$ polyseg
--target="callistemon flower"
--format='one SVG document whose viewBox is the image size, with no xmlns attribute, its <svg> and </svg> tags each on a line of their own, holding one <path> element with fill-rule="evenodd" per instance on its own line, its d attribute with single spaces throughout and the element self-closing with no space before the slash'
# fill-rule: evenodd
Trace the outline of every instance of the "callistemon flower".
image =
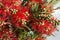
<svg viewBox="0 0 60 40">
<path fill-rule="evenodd" d="M 47 20 L 44 20 L 42 24 L 42 26 L 41 24 L 38 28 L 38 31 L 42 33 L 43 34 L 48 34 L 46 35 L 52 34 L 52 33 L 55 29 L 52 23 Z M 40 28 L 40 29 L 39 30 L 39 28 Z"/>
<path fill-rule="evenodd" d="M 37 22 L 37 21 L 32 24 L 32 28 L 36 31 L 43 34 L 48 34 L 46 35 L 52 34 L 52 33 L 55 29 L 52 23 L 51 23 L 47 20 L 43 20 L 42 23 Z M 40 20 L 40 22 L 41 22 L 41 21 Z"/>
<path fill-rule="evenodd" d="M 53 7 L 50 5 L 46 5 L 45 1 L 43 0 L 0 0 L 0 40 L 45 40 L 44 37 L 46 37 L 48 35 L 52 34 L 52 32 L 54 32 L 56 28 L 57 27 L 53 27 L 58 25 L 60 21 L 59 21 L 52 17 L 51 13 L 50 15 L 49 13 L 53 12 Z"/>
<path fill-rule="evenodd" d="M 19 24 L 19 21 L 21 21 L 24 22 L 24 19 L 26 21 L 28 20 L 28 17 L 29 17 L 29 11 L 27 7 L 21 7 L 20 10 L 18 9 L 18 10 L 14 9 L 11 10 L 12 11 L 12 18 L 15 18 L 11 20 L 14 20 L 13 22 L 15 23 L 17 20 L 18 22 L 17 22 L 18 24 L 17 25 Z M 24 24 L 22 23 L 22 24 Z M 15 20 L 14 19 L 15 19 Z M 16 24 L 15 25 L 16 25 Z"/>
<path fill-rule="evenodd" d="M 45 40 L 42 38 L 37 38 L 34 40 Z"/>
<path fill-rule="evenodd" d="M 16 17 L 18 19 L 26 19 L 27 21 L 29 14 L 29 9 L 28 11 L 27 7 L 21 7 L 21 9 L 20 10 L 12 9 L 13 12 L 12 13 L 13 17 Z"/>
<path fill-rule="evenodd" d="M 3 2 L 4 6 L 8 6 L 9 7 L 14 5 L 17 6 L 15 5 L 20 5 L 21 3 L 21 1 L 17 0 L 9 0 L 5 1 L 7 0 L 2 0 L 2 4 Z"/>
<path fill-rule="evenodd" d="M 3 32 L 0 33 L 1 35 L 1 36 L 2 40 L 8 40 L 6 39 L 11 40 L 18 40 L 17 37 L 15 37 L 14 33 L 10 32 L 10 30 L 3 29 Z M 1 34 L 1 33 L 2 33 L 3 34 Z"/>
</svg>

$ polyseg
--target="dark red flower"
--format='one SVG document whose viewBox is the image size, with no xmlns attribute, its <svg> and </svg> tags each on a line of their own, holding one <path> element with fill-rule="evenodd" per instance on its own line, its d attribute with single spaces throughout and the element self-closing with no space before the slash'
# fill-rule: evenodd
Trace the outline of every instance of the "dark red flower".
<svg viewBox="0 0 60 40">
<path fill-rule="evenodd" d="M 2 38 L 2 34 L 4 33 L 0 32 L 0 38 Z"/>
</svg>

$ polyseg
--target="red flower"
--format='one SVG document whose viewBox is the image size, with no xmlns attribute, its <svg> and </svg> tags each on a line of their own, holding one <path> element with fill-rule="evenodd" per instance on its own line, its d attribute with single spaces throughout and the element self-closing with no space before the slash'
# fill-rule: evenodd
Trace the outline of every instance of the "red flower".
<svg viewBox="0 0 60 40">
<path fill-rule="evenodd" d="M 20 26 L 22 23 L 19 22 L 23 20 L 21 19 L 28 20 L 29 15 L 29 11 L 27 7 L 21 7 L 20 9 L 17 9 L 17 12 L 15 8 L 16 13 L 14 14 L 12 11 L 12 19 L 11 17 L 12 23 L 16 26 Z"/>
<path fill-rule="evenodd" d="M 32 26 L 32 30 L 33 28 L 36 32 L 37 30 L 37 26 L 36 22 L 38 22 L 34 19 L 31 19 L 31 23 L 29 24 Z"/>
<path fill-rule="evenodd" d="M 14 26 L 19 27 L 21 26 L 21 24 L 19 20 L 15 17 L 13 17 L 15 16 L 11 17 L 11 21 Z"/>
<path fill-rule="evenodd" d="M 52 33 L 55 29 L 53 25 L 53 24 L 46 20 L 44 20 L 42 25 L 39 25 L 38 27 L 38 31 L 42 33 L 43 34 L 47 34 L 48 35 Z"/>
<path fill-rule="evenodd" d="M 46 20 L 44 20 L 42 22 L 44 23 L 40 24 L 39 21 L 34 21 L 36 22 L 31 21 L 34 23 L 31 23 L 31 25 L 34 30 L 43 34 L 47 34 L 48 35 L 52 33 L 55 29 L 53 25 L 53 24 Z M 41 21 L 40 21 L 40 22 L 41 22 Z"/>
<path fill-rule="evenodd" d="M 26 32 L 28 32 L 28 31 L 33 31 L 33 34 L 35 34 L 35 30 L 37 32 L 37 35 L 39 35 L 40 36 L 40 38 L 37 38 L 35 40 L 45 40 L 42 38 L 43 34 L 47 35 L 52 34 L 53 31 L 55 31 L 55 29 L 53 23 L 50 22 L 50 21 L 47 20 L 44 20 L 45 18 L 44 17 L 42 17 L 42 19 L 40 20 L 35 18 L 39 18 L 40 17 L 40 15 L 37 15 L 37 16 L 30 11 L 32 11 L 31 8 L 32 7 L 32 9 L 34 9 L 35 10 L 35 8 L 37 8 L 38 7 L 38 11 L 39 11 L 40 8 L 42 13 L 43 12 L 43 9 L 45 11 L 44 8 L 46 9 L 46 12 L 48 12 L 51 13 L 52 12 L 52 8 L 51 5 L 46 6 L 43 4 L 43 0 L 29 0 L 29 1 L 27 1 L 26 2 L 24 1 L 25 5 L 21 5 L 22 2 L 21 0 L 0 0 L 0 38 L 2 38 L 1 40 L 7 40 L 6 38 L 10 38 L 8 40 L 18 40 L 17 36 L 18 37 L 18 35 L 15 35 L 18 31 L 20 34 L 21 32 L 19 32 L 18 30 L 21 30 L 21 29 L 18 29 L 16 30 L 17 27 L 21 28 L 20 26 L 22 26 L 22 32 L 25 32 L 26 29 Z M 27 38 L 27 40 L 31 40 L 30 37 Z M 34 6 L 39 5 L 39 6 L 36 7 L 35 8 L 33 8 Z M 54 18 L 50 18 L 53 21 L 53 20 L 56 20 Z M 48 17 L 46 15 L 42 15 L 42 16 L 46 16 L 46 18 Z M 37 14 L 39 14 L 40 12 L 37 12 Z M 31 30 L 27 30 L 27 29 L 30 29 L 31 28 Z M 32 27 L 29 27 L 29 26 L 32 26 Z M 40 7 L 40 5 L 42 6 Z M 49 10 L 49 8 L 51 9 Z M 15 33 L 15 31 L 17 32 Z M 30 17 L 32 17 L 30 18 Z M 25 27 L 25 26 L 27 26 Z M 27 28 L 25 29 L 25 28 Z M 42 9 L 41 8 L 42 8 Z M 47 8 L 48 8 L 48 9 Z M 31 14 L 30 13 L 31 13 Z M 49 16 L 49 15 L 48 15 Z M 36 16 L 36 17 L 35 16 Z M 39 33 L 39 34 L 38 33 Z M 6 35 L 5 35 L 6 34 Z M 16 38 L 15 38 L 16 37 Z"/>
<path fill-rule="evenodd" d="M 43 40 L 43 38 L 37 38 L 34 40 Z"/>
<path fill-rule="evenodd" d="M 16 14 L 13 14 L 13 18 L 14 17 L 18 19 L 24 19 L 28 20 L 29 13 L 29 9 L 28 11 L 27 7 L 23 7 L 23 8 L 20 9 L 22 10 L 17 10 Z"/>
<path fill-rule="evenodd" d="M 3 3 L 4 7 L 10 7 L 8 8 L 15 6 L 20 6 L 21 5 L 21 1 L 19 0 L 9 0 L 5 1 L 7 0 L 2 0 L 2 5 Z"/>
</svg>

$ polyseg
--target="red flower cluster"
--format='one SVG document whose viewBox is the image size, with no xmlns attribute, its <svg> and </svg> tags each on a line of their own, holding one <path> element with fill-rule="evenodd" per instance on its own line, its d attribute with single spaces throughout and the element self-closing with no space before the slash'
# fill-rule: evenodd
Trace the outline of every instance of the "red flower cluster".
<svg viewBox="0 0 60 40">
<path fill-rule="evenodd" d="M 29 9 L 25 6 L 24 7 L 20 7 L 21 3 L 21 1 L 17 0 L 9 0 L 5 1 L 7 0 L 2 0 L 0 5 L 4 7 L 2 8 L 1 8 L 0 13 L 1 15 L 5 17 L 6 20 L 6 17 L 4 16 L 8 16 L 12 17 L 11 20 L 14 25 L 19 26 L 20 26 L 20 23 L 15 21 L 19 20 L 23 20 L 21 19 L 26 20 L 28 20 L 29 13 Z M 3 10 L 5 12 L 1 13 Z"/>
<path fill-rule="evenodd" d="M 26 28 L 26 29 L 22 29 L 27 32 L 27 31 L 32 31 L 33 32 L 33 31 L 36 31 L 37 33 L 42 34 L 42 35 L 45 34 L 48 35 L 51 34 L 55 30 L 54 25 L 51 23 L 51 21 L 47 20 L 48 18 L 46 17 L 46 18 L 44 18 L 48 14 L 44 15 L 45 13 L 43 14 L 43 12 L 42 11 L 44 11 L 45 12 L 46 11 L 47 12 L 48 11 L 48 12 L 52 12 L 52 9 L 51 10 L 45 10 L 47 8 L 42 4 L 43 3 L 43 0 L 29 0 L 29 1 L 25 2 L 25 0 L 23 0 L 23 2 L 25 2 L 25 4 L 23 3 L 24 5 L 22 5 L 22 1 L 21 0 L 0 0 L 0 27 L 2 28 L 0 29 L 0 38 L 1 40 L 19 40 L 17 39 L 18 36 L 17 35 L 15 35 L 15 32 L 12 31 L 16 31 L 16 28 L 21 28 L 20 26 L 26 26 L 24 28 Z M 35 40 L 43 40 L 43 38 L 37 38 Z M 50 19 L 50 20 L 54 20 L 54 19 Z M 31 29 L 31 30 L 27 30 L 27 29 Z M 25 35 L 27 34 L 24 32 Z M 48 7 L 48 9 L 51 7 Z M 41 18 L 40 20 L 39 17 Z M 36 11 L 36 13 L 34 13 Z M 34 33 L 32 33 L 33 35 Z M 32 31 L 33 28 L 33 31 Z M 42 9 L 40 10 L 40 9 Z M 37 15 L 37 14 L 39 14 Z M 42 16 L 44 16 L 42 17 Z M 47 19 L 45 20 L 45 19 Z M 31 25 L 29 26 L 29 25 Z M 30 27 L 30 26 L 32 26 Z M 44 9 L 45 8 L 45 9 Z M 41 12 L 41 13 L 40 13 Z M 49 16 L 49 15 L 48 15 Z M 41 17 L 40 16 L 41 16 Z M 42 19 L 43 18 L 43 19 Z M 34 19 L 34 20 L 33 19 Z M 22 27 L 23 28 L 23 27 Z M 26 30 L 27 30 L 27 31 Z M 22 31 L 23 32 L 23 31 Z M 27 35 L 28 35 L 28 34 Z"/>
<path fill-rule="evenodd" d="M 53 25 L 53 24 L 46 20 L 41 20 L 43 21 L 33 21 L 35 22 L 30 24 L 32 24 L 32 29 L 33 29 L 38 32 L 42 34 L 47 34 L 48 35 L 52 33 L 55 29 Z"/>
<path fill-rule="evenodd" d="M 29 13 L 29 9 L 28 11 L 27 7 L 24 7 L 20 8 L 20 10 L 15 10 L 17 11 L 14 15 L 13 13 L 13 17 L 17 18 L 18 19 L 24 19 L 28 20 Z M 24 10 L 23 11 L 23 9 L 24 9 Z"/>
<path fill-rule="evenodd" d="M 37 38 L 34 40 L 43 40 L 43 38 Z"/>
<path fill-rule="evenodd" d="M 9 0 L 5 1 L 7 0 L 2 0 L 2 2 L 6 8 L 7 7 L 18 6 L 21 4 L 21 1 L 17 0 Z"/>
<path fill-rule="evenodd" d="M 13 24 L 17 26 L 20 26 L 21 25 L 20 22 L 21 21 L 25 20 L 26 21 L 30 20 L 28 19 L 29 17 L 29 9 L 28 11 L 27 7 L 21 7 L 19 11 L 19 8 L 17 11 L 15 8 L 13 12 L 16 11 L 14 12 L 16 13 L 12 13 L 12 19 L 11 19 Z"/>
<path fill-rule="evenodd" d="M 15 35 L 5 28 L 3 26 L 0 31 L 0 39 L 3 40 L 8 40 L 6 39 L 11 40 L 18 40 L 15 36 L 14 38 Z"/>
</svg>

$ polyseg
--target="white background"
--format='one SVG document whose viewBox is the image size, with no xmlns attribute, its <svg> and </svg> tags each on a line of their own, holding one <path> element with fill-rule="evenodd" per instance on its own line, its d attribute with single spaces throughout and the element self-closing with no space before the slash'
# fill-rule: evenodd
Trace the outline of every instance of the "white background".
<svg viewBox="0 0 60 40">
<path fill-rule="evenodd" d="M 60 30 L 60 26 L 56 27 L 58 28 L 59 32 L 57 31 L 56 30 L 53 34 L 56 36 L 52 36 L 52 35 L 48 37 L 47 36 L 47 40 L 60 40 Z M 60 9 L 56 10 L 54 10 L 53 16 L 58 19 L 60 20 Z M 58 3 L 54 5 L 54 8 L 60 7 L 60 2 L 58 2 Z"/>
</svg>

